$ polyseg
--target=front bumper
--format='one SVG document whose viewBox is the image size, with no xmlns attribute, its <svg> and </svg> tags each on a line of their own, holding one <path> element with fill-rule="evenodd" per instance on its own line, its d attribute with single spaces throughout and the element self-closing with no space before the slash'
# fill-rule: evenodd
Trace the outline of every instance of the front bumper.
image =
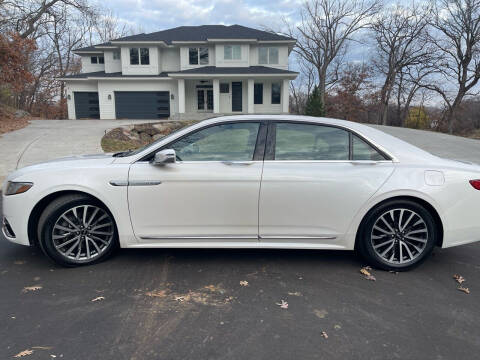
<svg viewBox="0 0 480 360">
<path fill-rule="evenodd" d="M 2 220 L 2 232 L 4 236 L 8 239 L 15 239 L 16 237 L 15 233 L 12 228 L 6 217 L 3 217 Z"/>
</svg>

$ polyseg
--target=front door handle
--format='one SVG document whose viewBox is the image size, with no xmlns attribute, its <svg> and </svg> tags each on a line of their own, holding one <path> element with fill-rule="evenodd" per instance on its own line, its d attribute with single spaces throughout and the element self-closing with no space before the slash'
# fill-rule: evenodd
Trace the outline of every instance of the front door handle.
<svg viewBox="0 0 480 360">
<path fill-rule="evenodd" d="M 247 162 L 239 161 L 224 161 L 222 162 L 224 165 L 233 166 L 246 166 L 251 165 L 254 163 L 251 161 Z"/>
</svg>

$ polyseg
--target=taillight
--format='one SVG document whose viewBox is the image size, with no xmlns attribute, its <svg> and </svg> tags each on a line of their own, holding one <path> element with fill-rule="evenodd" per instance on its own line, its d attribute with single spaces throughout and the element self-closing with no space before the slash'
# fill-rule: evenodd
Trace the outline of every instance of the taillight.
<svg viewBox="0 0 480 360">
<path fill-rule="evenodd" d="M 470 183 L 476 190 L 480 190 L 480 179 L 476 179 L 478 180 L 470 180 Z"/>
</svg>

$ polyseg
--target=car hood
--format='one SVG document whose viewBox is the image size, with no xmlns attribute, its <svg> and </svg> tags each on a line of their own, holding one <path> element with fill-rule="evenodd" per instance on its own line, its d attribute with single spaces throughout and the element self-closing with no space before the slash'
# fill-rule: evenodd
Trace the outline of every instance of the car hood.
<svg viewBox="0 0 480 360">
<path fill-rule="evenodd" d="M 112 163 L 113 159 L 112 154 L 93 154 L 91 155 L 80 155 L 64 157 L 24 167 L 11 173 L 7 176 L 6 181 L 11 181 L 21 177 L 26 177 L 31 174 L 57 168 L 63 168 L 67 169 L 76 168 L 83 168 L 100 166 L 104 166 Z"/>
</svg>

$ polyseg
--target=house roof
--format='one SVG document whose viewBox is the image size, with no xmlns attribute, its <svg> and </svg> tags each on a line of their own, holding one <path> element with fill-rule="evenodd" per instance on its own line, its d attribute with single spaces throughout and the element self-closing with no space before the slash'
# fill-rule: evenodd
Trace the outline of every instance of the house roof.
<svg viewBox="0 0 480 360">
<path fill-rule="evenodd" d="M 173 42 L 192 42 L 214 40 L 232 40 L 230 39 L 265 41 L 296 41 L 293 38 L 267 31 L 247 27 L 239 25 L 233 25 L 229 26 L 223 25 L 203 25 L 199 26 L 183 26 L 146 34 L 144 33 L 118 38 L 102 44 L 76 49 L 73 51 L 77 52 L 80 51 L 85 52 L 97 50 L 95 46 L 113 46 L 112 42 L 145 42 L 162 41 L 169 45 Z"/>
<path fill-rule="evenodd" d="M 297 75 L 298 73 L 292 71 L 268 67 L 262 66 L 238 67 L 226 67 L 206 66 L 197 68 L 180 71 L 173 72 L 169 72 L 169 75 L 233 75 L 243 74 L 248 75 L 248 74 L 255 75 L 265 74 L 270 75 L 279 75 L 283 74 L 288 75 Z"/>
<path fill-rule="evenodd" d="M 165 71 L 157 75 L 124 75 L 120 72 L 108 73 L 103 72 L 105 71 L 97 71 L 99 72 L 82 73 L 63 76 L 61 79 L 78 79 L 101 78 L 155 78 L 153 77 L 160 78 L 164 78 L 169 76 Z"/>
<path fill-rule="evenodd" d="M 76 52 L 96 52 L 101 51 L 95 47 L 99 46 L 97 47 L 104 46 L 113 46 L 110 42 L 106 42 L 104 43 L 98 44 L 81 48 L 78 48 L 73 51 Z"/>
<path fill-rule="evenodd" d="M 120 72 L 110 73 L 106 73 L 103 71 L 86 73 L 82 73 L 64 76 L 59 80 L 82 80 L 99 78 L 112 79 L 160 78 L 175 77 L 175 78 L 192 77 L 203 77 L 208 76 L 212 77 L 225 75 L 230 76 L 255 75 L 278 76 L 284 75 L 289 78 L 296 77 L 297 72 L 261 66 L 239 67 L 223 67 L 207 66 L 198 68 L 181 71 L 167 72 L 163 72 L 157 75 L 124 75 Z"/>
</svg>

